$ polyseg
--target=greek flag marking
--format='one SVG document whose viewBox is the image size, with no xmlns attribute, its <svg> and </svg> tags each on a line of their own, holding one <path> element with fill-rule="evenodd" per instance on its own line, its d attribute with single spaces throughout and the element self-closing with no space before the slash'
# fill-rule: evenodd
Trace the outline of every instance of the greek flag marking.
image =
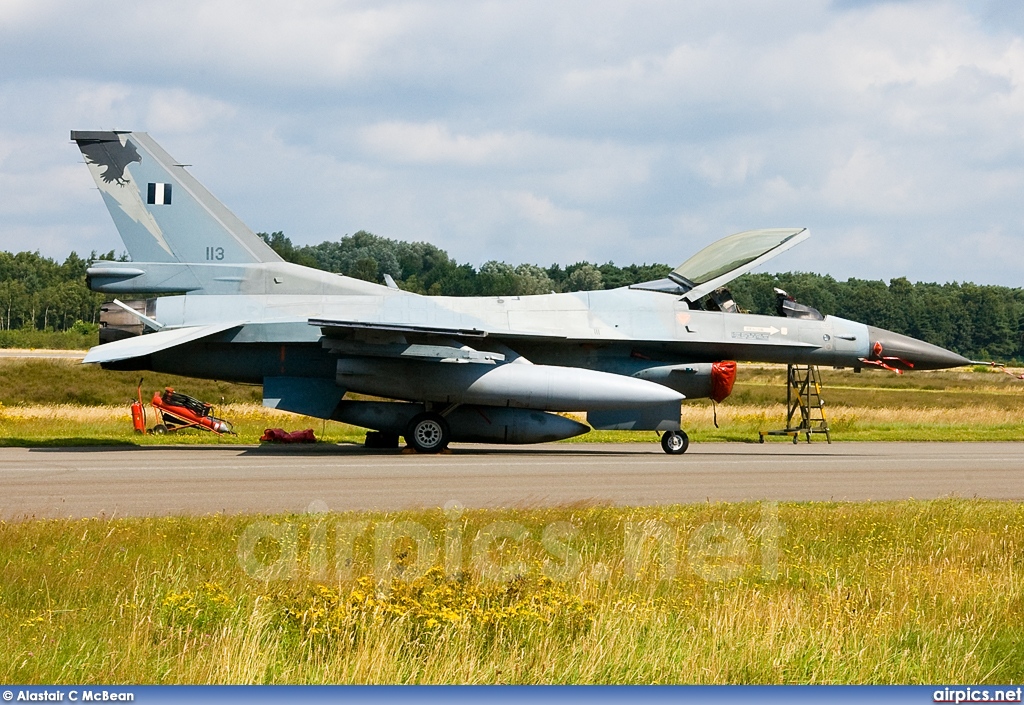
<svg viewBox="0 0 1024 705">
<path fill-rule="evenodd" d="M 151 183 L 148 184 L 148 194 L 147 203 L 151 205 L 171 205 L 172 185 L 167 183 Z"/>
</svg>

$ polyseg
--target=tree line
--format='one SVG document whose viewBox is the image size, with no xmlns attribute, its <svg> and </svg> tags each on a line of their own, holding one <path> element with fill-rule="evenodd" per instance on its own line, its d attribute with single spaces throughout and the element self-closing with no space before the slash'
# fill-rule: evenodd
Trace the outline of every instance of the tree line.
<svg viewBox="0 0 1024 705">
<path fill-rule="evenodd" d="M 74 329 L 84 332 L 94 331 L 98 322 L 101 304 L 110 297 L 89 290 L 85 282 L 86 270 L 91 263 L 99 259 L 116 259 L 113 252 L 98 256 L 94 251 L 86 260 L 73 251 L 62 263 L 33 252 L 10 253 L 0 250 L 0 330 L 7 331 L 25 330 L 30 331 L 66 331 Z"/>
<path fill-rule="evenodd" d="M 531 264 L 512 265 L 490 260 L 477 269 L 468 264 L 459 264 L 443 250 L 429 243 L 392 240 L 360 230 L 337 241 L 326 241 L 319 244 L 297 247 L 282 232 L 258 233 L 284 260 L 369 281 L 381 282 L 385 274 L 392 276 L 402 289 L 428 295 L 466 296 L 528 295 L 614 288 L 665 277 L 673 268 L 663 264 L 617 266 L 610 262 L 604 265 L 582 262 L 564 267 L 554 264 L 546 268 Z"/>
<path fill-rule="evenodd" d="M 841 282 L 828 275 L 793 272 L 776 274 L 760 273 L 741 276 L 728 285 L 742 311 L 771 315 L 776 312 L 776 288 L 783 289 L 800 302 L 817 308 L 822 314 L 839 316 L 925 340 L 973 359 L 1024 360 L 1024 289 L 968 283 L 912 283 L 902 277 L 890 281 L 851 279 Z M 379 281 L 389 273 L 403 289 L 431 295 L 518 295 L 615 288 L 666 277 L 673 267 L 660 263 L 624 266 L 579 262 L 565 267 L 555 264 L 545 268 L 530 264 L 514 266 L 491 260 L 477 270 L 467 264 L 459 264 L 435 245 L 392 240 L 361 231 L 337 241 L 296 248 L 281 231 L 260 236 L 286 260 L 371 281 Z"/>
<path fill-rule="evenodd" d="M 1024 360 L 1024 289 L 968 283 L 912 283 L 903 277 L 885 281 L 853 279 L 839 281 L 828 275 L 795 272 L 775 274 L 747 274 L 728 284 L 741 310 L 772 315 L 776 309 L 775 288 L 783 289 L 799 301 L 814 307 L 824 314 L 840 316 L 922 339 L 974 359 Z M 445 251 L 429 243 L 392 240 L 361 231 L 334 241 L 297 247 L 281 232 L 258 234 L 287 261 L 379 283 L 387 273 L 402 289 L 429 295 L 468 296 L 522 295 L 614 288 L 665 277 L 673 267 L 658 263 L 621 266 L 588 262 L 544 267 L 532 264 L 513 265 L 491 260 L 478 268 L 453 260 Z M 89 291 L 85 283 L 85 271 L 94 260 L 115 259 L 115 252 L 83 258 L 73 252 L 61 263 L 31 252 L 0 252 L 0 331 L 61 331 L 94 332 L 101 304 L 111 297 Z"/>
<path fill-rule="evenodd" d="M 829 276 L 798 272 L 779 274 L 750 274 L 739 278 L 730 285 L 738 304 L 758 313 L 770 313 L 775 311 L 774 287 L 782 289 L 799 301 L 812 306 L 825 314 L 839 316 L 914 337 L 954 351 L 972 359 L 1005 361 L 1024 360 L 1024 289 L 971 283 L 912 283 L 902 277 L 889 281 L 850 279 L 840 282 Z"/>
</svg>

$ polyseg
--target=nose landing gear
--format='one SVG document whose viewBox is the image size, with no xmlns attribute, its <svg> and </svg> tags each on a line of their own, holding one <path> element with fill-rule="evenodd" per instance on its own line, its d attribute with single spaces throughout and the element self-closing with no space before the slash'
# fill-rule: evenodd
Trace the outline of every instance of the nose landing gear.
<svg viewBox="0 0 1024 705">
<path fill-rule="evenodd" d="M 669 454 L 684 454 L 688 448 L 689 442 L 688 434 L 681 430 L 679 431 L 668 431 L 663 434 L 661 438 L 661 444 L 664 451 Z"/>
</svg>

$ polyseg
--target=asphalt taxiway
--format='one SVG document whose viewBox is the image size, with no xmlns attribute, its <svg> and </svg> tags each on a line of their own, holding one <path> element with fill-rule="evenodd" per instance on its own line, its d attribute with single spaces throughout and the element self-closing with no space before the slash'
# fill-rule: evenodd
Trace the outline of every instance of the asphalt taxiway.
<svg viewBox="0 0 1024 705">
<path fill-rule="evenodd" d="M 245 446 L 0 449 L 0 518 L 7 520 L 50 517 L 126 516 L 302 512 L 310 508 L 339 510 L 437 507 L 454 500 L 467 507 L 525 507 L 588 503 L 634 505 L 753 500 L 798 501 L 924 499 L 950 496 L 1024 500 L 1024 443 L 991 443 L 693 444 L 684 456 L 668 456 L 655 444 L 555 444 L 525 447 L 459 446 L 450 454 L 427 456 L 388 451 L 369 451 L 358 446 L 272 447 Z"/>
</svg>

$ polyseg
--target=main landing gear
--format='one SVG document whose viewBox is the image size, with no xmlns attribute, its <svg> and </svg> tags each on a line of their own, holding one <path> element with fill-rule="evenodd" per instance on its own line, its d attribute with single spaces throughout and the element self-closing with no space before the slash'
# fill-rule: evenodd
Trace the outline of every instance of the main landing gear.
<svg viewBox="0 0 1024 705">
<path fill-rule="evenodd" d="M 664 451 L 669 454 L 681 454 L 685 453 L 689 445 L 689 439 L 685 431 L 668 431 L 661 435 L 661 444 Z"/>
<path fill-rule="evenodd" d="M 387 431 L 367 431 L 364 447 L 379 449 L 398 449 L 400 436 L 398 430 L 408 446 L 408 452 L 423 454 L 437 454 L 445 452 L 453 437 L 451 424 L 455 425 L 457 438 L 464 440 L 468 438 L 483 442 L 508 443 L 536 443 L 566 438 L 586 432 L 588 427 L 573 420 L 547 413 L 539 421 L 531 416 L 526 419 L 542 426 L 532 435 L 510 435 L 509 427 L 523 416 L 518 409 L 478 407 L 479 414 L 459 412 L 449 418 L 449 414 L 457 405 L 453 404 L 445 409 L 425 410 L 410 417 L 398 415 L 412 405 L 361 402 L 352 403 L 372 405 L 366 415 L 347 418 L 357 423 L 374 423 L 395 429 Z M 659 434 L 662 448 L 666 454 L 677 455 L 685 453 L 689 446 L 689 438 L 684 430 L 671 430 Z M 491 428 L 478 423 L 476 427 L 470 425 L 478 415 L 495 429 L 481 441 L 479 437 Z M 398 407 L 391 416 L 387 416 L 388 406 Z"/>
<path fill-rule="evenodd" d="M 409 446 L 419 453 L 437 454 L 441 452 L 448 446 L 451 434 L 447 423 L 441 415 L 433 412 L 425 412 L 415 416 L 410 420 L 405 435 L 405 439 Z"/>
</svg>

